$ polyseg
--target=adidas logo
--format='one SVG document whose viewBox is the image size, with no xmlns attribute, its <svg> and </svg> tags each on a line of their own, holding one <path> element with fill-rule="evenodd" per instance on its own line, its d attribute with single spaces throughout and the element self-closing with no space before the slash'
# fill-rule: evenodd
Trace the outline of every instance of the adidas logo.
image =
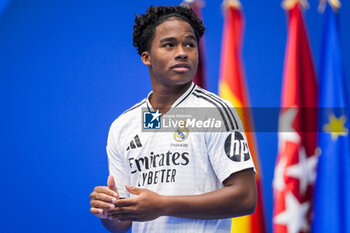
<svg viewBox="0 0 350 233">
<path fill-rule="evenodd" d="M 142 147 L 142 145 L 138 136 L 137 134 L 132 141 L 131 141 L 129 146 L 127 147 L 127 151 L 131 149 L 133 149 L 137 148 Z"/>
</svg>

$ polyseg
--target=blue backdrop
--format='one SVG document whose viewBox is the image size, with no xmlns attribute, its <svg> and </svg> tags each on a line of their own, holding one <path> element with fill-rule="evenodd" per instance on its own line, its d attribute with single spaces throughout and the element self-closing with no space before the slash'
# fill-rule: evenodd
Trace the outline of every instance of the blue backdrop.
<svg viewBox="0 0 350 233">
<path fill-rule="evenodd" d="M 89 211 L 89 195 L 95 185 L 105 185 L 108 173 L 105 148 L 108 129 L 113 120 L 121 113 L 146 96 L 151 88 L 147 68 L 143 65 L 132 44 L 132 27 L 135 13 L 142 14 L 150 4 L 180 4 L 178 0 L 131 1 L 95 0 L 76 1 L 58 0 L 47 1 L 41 0 L 2 0 L 0 4 L 0 105 L 2 110 L 0 127 L 1 137 L 1 189 L 0 196 L 3 207 L 0 214 L 2 232 L 106 232 L 101 224 Z M 242 1 L 246 22 L 243 56 L 252 105 L 256 107 L 279 107 L 286 33 L 285 13 L 280 6 L 280 1 Z M 207 29 L 205 37 L 209 90 L 217 93 L 223 19 L 219 1 L 207 1 L 202 13 Z M 266 208 L 271 232 L 272 199 L 271 186 L 277 149 L 277 133 L 258 133 L 258 143 L 263 173 Z M 317 0 L 310 1 L 311 7 L 305 14 L 316 65 L 319 60 L 323 16 L 317 12 Z M 345 42 L 350 41 L 348 26 L 350 19 L 350 2 L 343 1 L 340 15 L 341 29 L 341 43 L 345 72 L 350 78 L 350 45 Z"/>
</svg>

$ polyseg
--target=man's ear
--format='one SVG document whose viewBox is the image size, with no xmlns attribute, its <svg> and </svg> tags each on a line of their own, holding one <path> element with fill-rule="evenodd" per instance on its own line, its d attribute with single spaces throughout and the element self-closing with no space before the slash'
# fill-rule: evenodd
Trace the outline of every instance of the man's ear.
<svg viewBox="0 0 350 233">
<path fill-rule="evenodd" d="M 151 60 L 150 55 L 148 51 L 144 51 L 141 55 L 142 62 L 146 65 L 149 66 L 151 65 Z"/>
</svg>

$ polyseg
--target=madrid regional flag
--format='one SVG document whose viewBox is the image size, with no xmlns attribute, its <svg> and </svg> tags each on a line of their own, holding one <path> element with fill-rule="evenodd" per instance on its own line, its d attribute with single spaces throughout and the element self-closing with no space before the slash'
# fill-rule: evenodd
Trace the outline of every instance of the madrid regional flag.
<svg viewBox="0 0 350 233">
<path fill-rule="evenodd" d="M 305 1 L 295 1 L 285 0 L 288 25 L 288 35 L 285 54 L 281 107 L 279 125 L 278 145 L 279 145 L 273 182 L 274 194 L 273 227 L 273 232 L 278 233 L 300 233 L 310 232 L 311 228 L 313 187 L 316 175 L 317 155 L 316 147 L 317 143 L 317 85 L 315 71 L 307 33 L 300 3 Z"/>
</svg>

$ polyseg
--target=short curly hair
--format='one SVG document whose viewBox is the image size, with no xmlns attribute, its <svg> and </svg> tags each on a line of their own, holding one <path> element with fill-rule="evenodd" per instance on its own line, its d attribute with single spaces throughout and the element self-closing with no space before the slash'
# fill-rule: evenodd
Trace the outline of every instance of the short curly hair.
<svg viewBox="0 0 350 233">
<path fill-rule="evenodd" d="M 151 43 L 154 38 L 155 28 L 162 23 L 168 19 L 172 17 L 178 18 L 190 24 L 194 31 L 196 38 L 198 43 L 200 39 L 203 36 L 205 29 L 203 22 L 198 17 L 192 9 L 186 6 L 151 6 L 147 9 L 146 13 L 135 17 L 135 23 L 133 27 L 133 44 L 136 48 L 140 56 L 144 51 L 148 51 L 150 49 Z"/>
</svg>

